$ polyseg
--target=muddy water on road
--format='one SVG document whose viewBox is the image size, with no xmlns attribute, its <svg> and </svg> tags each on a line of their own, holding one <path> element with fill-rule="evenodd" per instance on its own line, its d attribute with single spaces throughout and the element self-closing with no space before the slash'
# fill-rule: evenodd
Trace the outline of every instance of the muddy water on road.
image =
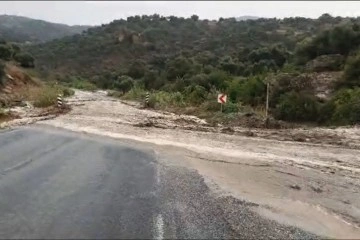
<svg viewBox="0 0 360 240">
<path fill-rule="evenodd" d="M 69 129 L 69 130 L 104 135 L 116 138 L 134 140 L 149 144 L 163 154 L 170 154 L 164 164 L 177 164 L 195 169 L 207 179 L 214 190 L 221 189 L 221 194 L 231 194 L 239 198 L 244 198 L 262 205 L 259 211 L 262 215 L 280 222 L 297 226 L 312 232 L 334 238 L 360 238 L 360 150 L 326 145 L 281 141 L 222 134 L 211 132 L 202 132 L 187 130 L 194 126 L 200 126 L 207 127 L 205 122 L 192 116 L 183 116 L 138 108 L 106 96 L 105 92 L 92 93 L 77 91 L 75 95 L 68 100 L 74 106 L 72 111 L 55 119 L 43 121 L 42 124 Z M 147 121 L 151 124 L 140 125 Z"/>
</svg>

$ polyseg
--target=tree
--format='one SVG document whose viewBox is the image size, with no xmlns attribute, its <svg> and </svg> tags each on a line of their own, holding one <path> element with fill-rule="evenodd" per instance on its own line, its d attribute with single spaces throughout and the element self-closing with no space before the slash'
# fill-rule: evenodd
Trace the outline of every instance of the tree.
<svg viewBox="0 0 360 240">
<path fill-rule="evenodd" d="M 179 76 L 181 78 L 185 76 L 185 74 L 189 73 L 191 71 L 192 67 L 192 63 L 189 59 L 182 56 L 180 56 L 168 62 L 166 67 L 167 73 L 167 79 L 171 81 L 175 81 Z"/>
<path fill-rule="evenodd" d="M 227 87 L 227 81 L 231 79 L 227 73 L 223 71 L 216 70 L 209 74 L 209 79 L 208 77 L 209 84 L 219 90 L 225 90 Z"/>
<path fill-rule="evenodd" d="M 318 104 L 312 96 L 299 93 L 293 91 L 290 92 L 285 94 L 280 97 L 280 100 L 275 109 L 275 117 L 278 119 L 297 122 L 306 121 L 313 121 L 317 120 L 318 114 Z"/>
<path fill-rule="evenodd" d="M 135 79 L 142 78 L 144 76 L 146 68 L 144 63 L 140 61 L 134 61 L 129 68 L 127 75 Z"/>
<path fill-rule="evenodd" d="M 4 62 L 0 60 L 0 85 L 3 85 L 4 81 L 3 82 L 3 78 L 5 75 L 5 69 L 4 71 L 5 66 Z"/>
<path fill-rule="evenodd" d="M 344 85 L 348 87 L 360 86 L 360 53 L 359 51 L 357 55 L 353 57 L 349 57 L 347 61 L 346 62 L 344 72 L 344 78 L 342 83 L 340 84 L 343 85 Z"/>
<path fill-rule="evenodd" d="M 196 15 L 192 15 L 191 18 L 193 21 L 198 21 L 199 19 L 200 18 Z"/>
<path fill-rule="evenodd" d="M 331 102 L 335 107 L 334 112 L 331 119 L 333 123 L 342 124 L 353 124 L 360 123 L 360 88 L 355 88 L 353 89 L 344 89 L 338 92 L 334 97 Z"/>
<path fill-rule="evenodd" d="M 11 48 L 7 45 L 1 44 L 0 47 L 0 59 L 5 60 L 10 60 L 12 53 Z"/>
<path fill-rule="evenodd" d="M 14 60 L 15 60 L 20 63 L 21 66 L 27 68 L 33 68 L 34 66 L 34 59 L 31 54 L 25 53 L 19 53 L 14 56 Z"/>
<path fill-rule="evenodd" d="M 121 91 L 126 92 L 127 92 L 132 88 L 134 84 L 133 83 L 133 79 L 130 77 L 125 75 L 121 75 L 117 80 L 115 80 L 114 84 L 114 88 Z"/>
<path fill-rule="evenodd" d="M 246 104 L 251 104 L 249 105 L 255 106 L 263 104 L 265 102 L 266 90 L 266 86 L 262 78 L 258 76 L 254 77 L 249 77 L 246 81 L 242 81 L 239 87 L 238 88 L 238 94 L 237 99 Z"/>
<path fill-rule="evenodd" d="M 147 89 L 153 89 L 155 88 L 155 84 L 157 80 L 158 77 L 156 71 L 150 70 L 152 71 L 147 71 L 144 76 L 144 87 Z"/>
<path fill-rule="evenodd" d="M 225 71 L 229 73 L 230 74 L 236 74 L 238 69 L 238 65 L 237 64 L 231 57 L 232 56 L 224 56 L 220 61 L 220 68 Z"/>
<path fill-rule="evenodd" d="M 10 46 L 12 50 L 12 57 L 14 57 L 14 55 L 19 54 L 21 52 L 21 48 L 16 44 L 12 43 L 11 45 L 10 43 Z"/>
</svg>

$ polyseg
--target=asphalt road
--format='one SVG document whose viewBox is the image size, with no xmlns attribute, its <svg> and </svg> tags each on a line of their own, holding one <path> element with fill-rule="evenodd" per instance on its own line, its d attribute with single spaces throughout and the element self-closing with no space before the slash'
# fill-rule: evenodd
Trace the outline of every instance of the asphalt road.
<svg viewBox="0 0 360 240">
<path fill-rule="evenodd" d="M 257 205 L 237 200 L 231 197 L 219 197 L 212 193 L 197 172 L 182 168 L 164 165 L 150 148 L 140 148 L 127 143 L 112 139 L 35 126 L 0 132 L 0 238 L 74 238 L 108 239 L 113 238 L 158 238 L 204 238 L 312 238 L 316 236 L 296 228 L 279 224 L 262 218 L 252 211 Z"/>
</svg>

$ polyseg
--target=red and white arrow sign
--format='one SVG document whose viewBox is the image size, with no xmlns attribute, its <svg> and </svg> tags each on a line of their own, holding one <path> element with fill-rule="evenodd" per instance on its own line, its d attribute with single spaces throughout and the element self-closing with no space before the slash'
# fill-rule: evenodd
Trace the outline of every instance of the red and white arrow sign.
<svg viewBox="0 0 360 240">
<path fill-rule="evenodd" d="M 220 93 L 222 94 L 218 94 L 217 100 L 219 104 L 220 103 L 222 104 L 226 103 L 227 97 L 227 95 L 225 94 Z"/>
</svg>

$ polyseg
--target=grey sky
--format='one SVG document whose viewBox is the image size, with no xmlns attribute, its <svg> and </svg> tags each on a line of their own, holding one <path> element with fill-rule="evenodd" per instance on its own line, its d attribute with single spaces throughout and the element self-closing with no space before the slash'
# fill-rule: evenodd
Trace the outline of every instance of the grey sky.
<svg viewBox="0 0 360 240">
<path fill-rule="evenodd" d="M 329 13 L 334 16 L 360 16 L 360 1 L 319 1 L 315 2 L 305 1 L 279 1 L 275 2 L 265 1 L 188 1 L 184 2 L 176 1 L 104 1 L 12 1 L 0 1 L 0 14 L 17 15 L 40 19 L 52 22 L 63 23 L 71 25 L 79 24 L 84 25 L 98 25 L 103 23 L 107 23 L 115 19 L 126 18 L 127 16 L 158 13 L 166 16 L 171 15 L 188 17 L 195 13 L 202 19 L 217 19 L 220 17 L 234 17 L 246 15 L 265 17 L 275 17 L 279 18 L 297 16 L 316 18 L 324 13 Z"/>
</svg>

